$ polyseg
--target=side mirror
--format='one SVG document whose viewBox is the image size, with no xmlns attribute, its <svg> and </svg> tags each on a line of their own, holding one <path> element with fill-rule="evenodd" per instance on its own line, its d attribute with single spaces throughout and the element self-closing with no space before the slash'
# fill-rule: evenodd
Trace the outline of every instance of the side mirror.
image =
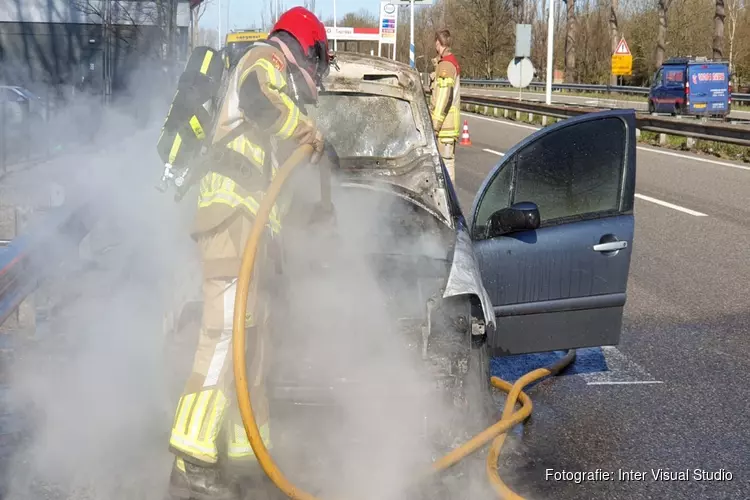
<svg viewBox="0 0 750 500">
<path fill-rule="evenodd" d="M 540 217 L 539 210 L 536 204 L 532 202 L 519 202 L 507 208 L 504 208 L 493 213 L 489 219 L 486 228 L 486 238 L 491 238 L 505 234 L 522 231 L 538 229 L 540 224 Z"/>
</svg>

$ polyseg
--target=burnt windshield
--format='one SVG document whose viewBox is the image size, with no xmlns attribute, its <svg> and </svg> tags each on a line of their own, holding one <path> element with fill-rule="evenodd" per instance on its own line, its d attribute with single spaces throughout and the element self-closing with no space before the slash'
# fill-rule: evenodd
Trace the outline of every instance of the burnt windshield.
<svg viewBox="0 0 750 500">
<path fill-rule="evenodd" d="M 360 157 L 397 158 L 403 156 L 413 149 L 426 143 L 416 123 L 411 102 L 393 97 L 367 94 L 323 93 L 319 98 L 318 108 L 311 107 L 310 112 L 340 157 Z"/>
</svg>

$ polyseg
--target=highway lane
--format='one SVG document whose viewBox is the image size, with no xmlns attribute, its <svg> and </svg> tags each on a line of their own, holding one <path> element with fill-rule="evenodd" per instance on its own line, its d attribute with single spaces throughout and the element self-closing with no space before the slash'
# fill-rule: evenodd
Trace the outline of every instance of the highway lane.
<svg viewBox="0 0 750 500">
<path fill-rule="evenodd" d="M 515 454 L 511 453 L 503 468 L 513 486 L 535 499 L 550 498 L 583 499 L 597 498 L 750 499 L 750 447 L 748 405 L 750 397 L 747 355 L 750 351 L 750 208 L 750 167 L 643 147 L 638 150 L 636 229 L 622 342 L 616 349 L 632 366 L 638 366 L 649 383 L 585 385 L 586 376 L 567 376 L 546 382 L 533 390 L 535 416 Z M 457 190 L 462 205 L 467 213 L 480 182 L 508 149 L 534 131 L 534 127 L 462 113 L 468 121 L 472 145 L 457 148 Z M 609 481 L 577 484 L 545 480 L 545 469 L 580 471 L 665 468 L 676 470 L 701 468 L 734 472 L 731 482 L 654 482 L 650 477 L 638 482 Z"/>
<path fill-rule="evenodd" d="M 583 96 L 572 94 L 553 93 L 552 100 L 552 104 L 563 104 L 598 107 L 613 108 L 631 108 L 643 111 L 647 111 L 647 101 L 645 97 L 641 100 L 619 100 L 615 97 L 599 97 Z M 471 93 L 476 95 L 512 98 L 519 98 L 519 91 L 516 89 L 489 89 L 473 86 L 467 87 L 463 90 L 465 94 Z M 541 102 L 545 103 L 545 94 L 540 92 L 524 90 L 521 95 L 524 100 Z M 747 107 L 739 110 L 735 105 L 730 115 L 731 118 L 744 119 L 750 119 L 750 112 Z"/>
</svg>

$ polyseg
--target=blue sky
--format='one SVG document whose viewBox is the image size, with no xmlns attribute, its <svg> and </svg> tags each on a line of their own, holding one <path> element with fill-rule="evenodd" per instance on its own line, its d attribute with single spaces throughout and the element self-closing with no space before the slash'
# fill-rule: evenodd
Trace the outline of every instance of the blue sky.
<svg viewBox="0 0 750 500">
<path fill-rule="evenodd" d="M 221 0 L 225 11 L 229 1 L 229 29 L 238 29 L 250 27 L 255 23 L 260 24 L 260 14 L 262 9 L 267 11 L 268 0 Z M 379 11 L 380 0 L 336 0 L 336 14 L 339 19 L 348 12 L 355 12 L 363 8 L 368 10 L 376 16 Z M 219 6 L 220 0 L 212 0 L 200 22 L 204 28 L 212 27 L 218 30 L 219 24 Z M 323 19 L 333 15 L 333 0 L 316 0 L 316 11 L 322 13 Z M 302 5 L 304 0 L 279 0 L 287 9 L 297 5 Z"/>
</svg>

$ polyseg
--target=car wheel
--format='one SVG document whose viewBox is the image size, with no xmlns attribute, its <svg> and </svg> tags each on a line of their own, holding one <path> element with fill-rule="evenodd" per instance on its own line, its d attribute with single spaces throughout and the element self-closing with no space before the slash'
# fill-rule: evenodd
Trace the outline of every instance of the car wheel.
<svg viewBox="0 0 750 500">
<path fill-rule="evenodd" d="M 469 368 L 466 379 L 466 386 L 465 390 L 469 413 L 469 421 L 473 430 L 472 437 L 493 424 L 499 419 L 501 414 L 500 401 L 496 397 L 490 382 L 490 358 L 485 340 L 480 342 L 475 341 L 469 354 Z M 464 459 L 460 465 L 464 476 L 463 480 L 464 486 L 460 492 L 452 491 L 452 498 L 483 499 L 496 497 L 491 487 L 487 477 L 485 464 L 489 446 L 487 445 Z"/>
<path fill-rule="evenodd" d="M 655 110 L 655 106 L 653 102 L 654 101 L 649 100 L 648 103 L 648 113 L 653 115 L 656 111 Z"/>
<path fill-rule="evenodd" d="M 500 412 L 499 407 L 495 400 L 490 382 L 490 359 L 488 349 L 484 338 L 473 338 L 469 330 L 459 334 L 455 331 L 448 335 L 440 334 L 430 339 L 431 346 L 445 357 L 452 360 L 449 370 L 442 374 L 443 379 L 449 379 L 446 388 L 456 410 L 453 421 L 440 438 L 441 447 L 445 451 L 460 446 L 491 425 L 499 418 Z M 488 446 L 484 446 L 448 469 L 438 474 L 436 478 L 439 485 L 437 491 L 423 492 L 424 498 L 439 499 L 459 498 L 474 499 L 493 498 L 493 493 L 486 477 L 485 463 Z"/>
</svg>

